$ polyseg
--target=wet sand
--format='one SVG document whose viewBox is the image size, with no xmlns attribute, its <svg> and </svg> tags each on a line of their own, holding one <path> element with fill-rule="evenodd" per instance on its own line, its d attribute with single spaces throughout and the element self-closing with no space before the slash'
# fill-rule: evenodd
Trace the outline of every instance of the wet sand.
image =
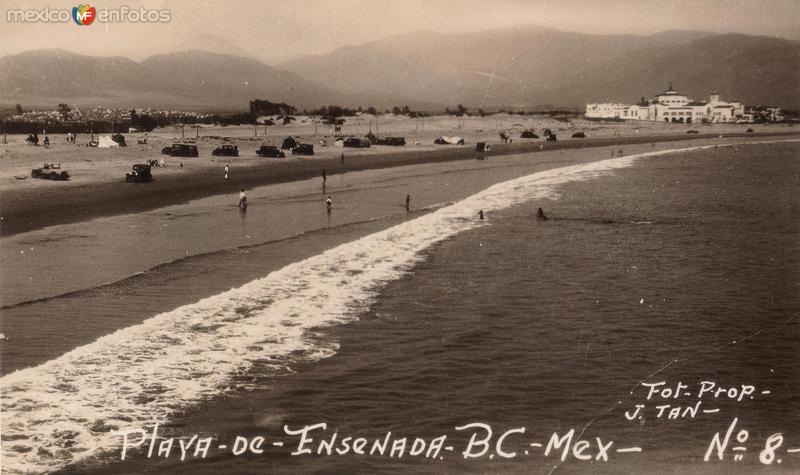
<svg viewBox="0 0 800 475">
<path fill-rule="evenodd" d="M 491 152 L 482 154 L 474 151 L 473 145 L 459 146 L 444 146 L 435 150 L 394 152 L 384 155 L 349 156 L 347 149 L 343 150 L 346 156 L 344 165 L 336 158 L 305 160 L 268 160 L 236 166 L 230 180 L 223 180 L 221 176 L 222 163 L 218 168 L 206 167 L 159 176 L 156 168 L 154 181 L 146 184 L 125 183 L 121 180 L 113 182 L 94 182 L 86 184 L 64 182 L 50 183 L 46 186 L 3 191 L 0 203 L 0 235 L 7 236 L 57 224 L 77 222 L 97 217 L 139 212 L 216 194 L 236 192 L 239 188 L 251 188 L 257 186 L 319 177 L 323 168 L 329 176 L 353 171 L 441 161 L 470 160 L 482 156 L 494 156 L 530 152 L 569 149 L 716 138 L 719 134 L 703 134 L 688 136 L 684 134 L 644 137 L 600 138 L 551 142 L 492 144 Z M 792 132 L 755 134 L 724 134 L 724 137 L 754 137 L 789 136 Z"/>
</svg>

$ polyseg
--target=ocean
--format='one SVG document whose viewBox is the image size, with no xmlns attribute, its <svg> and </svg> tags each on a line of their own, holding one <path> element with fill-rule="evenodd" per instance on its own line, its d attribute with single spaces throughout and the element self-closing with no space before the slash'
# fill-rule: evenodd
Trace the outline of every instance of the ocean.
<svg viewBox="0 0 800 475">
<path fill-rule="evenodd" d="M 330 226 L 306 231 L 306 218 L 295 219 L 289 236 L 260 235 L 269 242 L 249 244 L 252 228 L 225 235 L 242 216 L 228 209 L 226 225 L 205 234 L 189 225 L 193 258 L 177 259 L 182 248 L 157 253 L 161 266 L 136 275 L 129 257 L 121 279 L 106 287 L 84 282 L 60 296 L 35 296 L 31 286 L 12 284 L 20 299 L 4 308 L 3 334 L 10 338 L 34 330 L 17 321 L 62 318 L 59 343 L 46 331 L 10 351 L 3 341 L 3 468 L 8 471 L 181 472 L 535 472 L 751 472 L 756 469 L 796 471 L 800 460 L 800 410 L 797 337 L 800 304 L 797 143 L 699 144 L 674 153 L 642 145 L 625 157 L 554 167 L 496 159 L 444 174 L 435 167 L 420 176 L 387 177 L 393 197 L 413 188 L 416 210 L 406 215 L 385 192 L 365 191 L 370 175 L 357 188 Z M 211 437 L 215 442 L 208 455 L 181 460 L 177 439 L 169 457 L 147 456 L 147 443 L 120 458 L 121 430 L 152 429 L 158 422 L 161 438 Z M 317 444 L 335 438 L 408 440 L 403 456 L 327 452 Z M 314 433 L 313 453 L 292 455 L 300 438 L 285 431 L 322 424 Z M 237 437 L 266 439 L 264 453 L 231 454 Z M 315 200 L 287 192 L 268 190 L 263 199 L 303 202 Z M 490 428 L 492 450 L 466 449 Z M 129 226 L 134 216 L 102 221 L 97 227 Z M 728 428 L 742 450 L 720 449 Z M 574 448 L 548 447 L 572 431 Z M 448 442 L 432 457 L 432 441 L 444 435 Z M 409 454 L 417 438 L 427 446 L 420 455 Z M 543 207 L 549 220 L 534 218 L 537 207 Z M 355 208 L 370 199 L 369 216 Z M 718 432 L 720 451 L 707 450 Z M 453 191 L 424 190 L 442 187 L 442 175 Z M 681 388 L 677 395 L 663 396 L 665 388 Z M 208 213 L 226 204 L 208 201 Z M 606 155 L 605 149 L 575 152 Z M 589 444 L 576 452 L 579 439 Z"/>
</svg>

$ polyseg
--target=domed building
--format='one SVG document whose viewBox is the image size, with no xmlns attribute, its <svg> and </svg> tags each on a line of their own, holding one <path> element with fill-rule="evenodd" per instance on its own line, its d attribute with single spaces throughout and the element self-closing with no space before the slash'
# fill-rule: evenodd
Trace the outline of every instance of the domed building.
<svg viewBox="0 0 800 475">
<path fill-rule="evenodd" d="M 687 96 L 673 89 L 671 82 L 669 88 L 663 92 L 655 95 L 651 101 L 645 103 L 644 99 L 638 104 L 631 105 L 619 104 L 587 104 L 585 118 L 612 118 L 626 120 L 643 120 L 660 121 L 674 123 L 695 123 L 704 121 L 713 123 L 746 122 L 752 121 L 752 116 L 745 114 L 744 107 L 739 101 L 726 102 L 721 100 L 719 95 L 716 91 L 711 93 L 708 101 L 694 101 Z"/>
</svg>

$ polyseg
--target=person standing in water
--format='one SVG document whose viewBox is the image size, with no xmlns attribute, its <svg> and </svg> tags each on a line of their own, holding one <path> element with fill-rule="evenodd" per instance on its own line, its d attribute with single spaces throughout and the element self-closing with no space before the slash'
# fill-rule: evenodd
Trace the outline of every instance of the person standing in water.
<svg viewBox="0 0 800 475">
<path fill-rule="evenodd" d="M 328 214 L 330 214 L 332 209 L 332 199 L 329 195 L 326 200 L 326 209 Z"/>
<path fill-rule="evenodd" d="M 227 180 L 229 179 L 229 164 L 226 164 L 224 170 L 224 179 Z"/>
<path fill-rule="evenodd" d="M 545 214 L 543 211 L 544 210 L 540 207 L 539 207 L 536 214 L 537 219 L 545 221 L 549 219 Z"/>
<path fill-rule="evenodd" d="M 325 188 L 326 184 L 327 177 L 325 168 L 324 170 L 323 168 L 322 171 L 323 188 Z"/>
<path fill-rule="evenodd" d="M 484 214 L 483 210 L 479 210 L 479 211 L 478 215 L 480 220 L 484 220 Z"/>
<path fill-rule="evenodd" d="M 244 189 L 241 189 L 239 197 L 239 208 L 243 210 L 245 210 L 247 206 L 247 202 L 246 193 Z"/>
<path fill-rule="evenodd" d="M 411 202 L 410 194 L 407 194 L 405 203 L 406 207 L 406 211 L 409 212 L 410 210 L 410 200 Z"/>
<path fill-rule="evenodd" d="M 340 158 L 341 164 L 344 164 L 345 158 L 344 159 L 344 154 L 342 151 Z"/>
</svg>

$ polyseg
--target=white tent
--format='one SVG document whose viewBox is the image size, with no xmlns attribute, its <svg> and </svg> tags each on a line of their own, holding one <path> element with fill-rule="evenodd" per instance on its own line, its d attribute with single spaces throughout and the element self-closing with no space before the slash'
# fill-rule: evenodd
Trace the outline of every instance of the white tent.
<svg viewBox="0 0 800 475">
<path fill-rule="evenodd" d="M 119 147 L 118 143 L 112 140 L 110 136 L 100 136 L 98 140 L 98 148 L 106 148 Z"/>
<path fill-rule="evenodd" d="M 464 139 L 461 137 L 453 136 L 455 137 L 441 136 L 440 139 L 444 142 L 448 144 L 457 145 L 464 145 Z"/>
</svg>

